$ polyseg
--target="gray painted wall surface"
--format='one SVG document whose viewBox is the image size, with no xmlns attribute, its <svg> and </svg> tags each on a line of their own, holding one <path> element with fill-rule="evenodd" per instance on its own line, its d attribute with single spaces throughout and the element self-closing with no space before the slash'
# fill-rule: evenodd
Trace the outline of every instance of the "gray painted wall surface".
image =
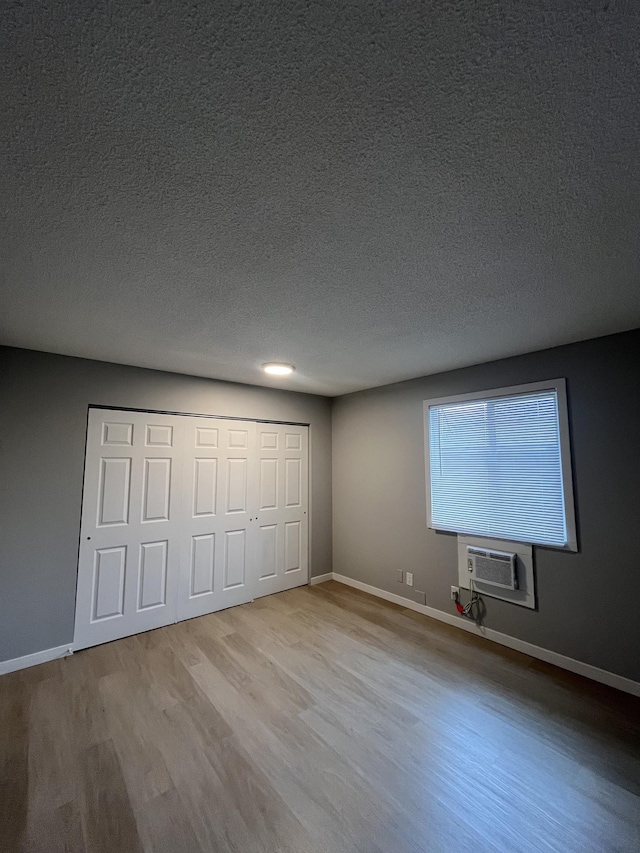
<svg viewBox="0 0 640 853">
<path fill-rule="evenodd" d="M 331 403 L 328 398 L 191 377 L 10 348 L 0 348 L 0 661 L 72 642 L 73 632 L 77 562 L 87 409 L 90 404 L 310 423 L 311 440 L 311 574 L 331 572 Z"/>
<path fill-rule="evenodd" d="M 640 682 L 640 624 L 630 604 L 636 600 L 640 573 L 640 330 L 387 386 L 334 399 L 333 416 L 333 455 L 334 571 L 394 593 L 407 595 L 408 588 L 395 581 L 396 568 L 414 572 L 415 588 L 425 591 L 428 605 L 453 614 L 449 587 L 457 582 L 456 537 L 426 529 L 422 401 L 426 399 L 561 377 L 567 378 L 579 544 L 579 552 L 574 554 L 535 547 L 538 611 L 531 611 L 486 597 L 488 627 Z"/>
</svg>

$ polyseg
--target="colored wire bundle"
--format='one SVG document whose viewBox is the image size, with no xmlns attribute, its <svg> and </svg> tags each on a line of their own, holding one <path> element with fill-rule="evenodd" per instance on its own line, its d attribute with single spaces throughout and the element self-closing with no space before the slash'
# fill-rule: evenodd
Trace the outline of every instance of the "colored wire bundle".
<svg viewBox="0 0 640 853">
<path fill-rule="evenodd" d="M 459 592 L 455 596 L 455 605 L 457 610 L 460 615 L 475 622 L 477 626 L 481 626 L 484 613 L 483 601 L 480 596 L 474 588 L 472 579 L 470 579 L 470 592 L 471 596 L 469 602 L 465 605 L 461 604 Z"/>
</svg>

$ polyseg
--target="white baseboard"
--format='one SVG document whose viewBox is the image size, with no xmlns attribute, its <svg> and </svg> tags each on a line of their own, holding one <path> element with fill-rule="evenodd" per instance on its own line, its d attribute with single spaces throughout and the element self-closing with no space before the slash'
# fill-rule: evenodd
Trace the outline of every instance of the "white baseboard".
<svg viewBox="0 0 640 853">
<path fill-rule="evenodd" d="M 67 645 L 51 648 L 13 659 L 0 662 L 0 675 L 5 674 L 67 656 L 72 654 L 69 643 Z"/>
<path fill-rule="evenodd" d="M 425 615 L 445 623 L 482 637 L 535 658 L 636 696 L 640 696 L 640 683 L 588 664 L 485 627 L 479 628 L 473 623 L 462 618 L 413 601 L 404 597 L 333 572 L 332 577 L 336 581 Z"/>
<path fill-rule="evenodd" d="M 459 617 L 413 601 L 409 599 L 337 573 L 328 573 L 309 579 L 310 586 L 333 580 L 461 629 L 564 669 L 640 697 L 640 683 L 577 660 L 488 628 L 479 628 L 468 621 L 464 621 Z M 67 656 L 73 653 L 69 644 L 33 653 L 25 656 L 0 662 L 0 675 L 5 674 Z"/>
<path fill-rule="evenodd" d="M 332 572 L 324 574 L 310 578 L 309 583 L 310 585 L 314 585 L 322 583 L 333 579 L 334 576 Z"/>
</svg>

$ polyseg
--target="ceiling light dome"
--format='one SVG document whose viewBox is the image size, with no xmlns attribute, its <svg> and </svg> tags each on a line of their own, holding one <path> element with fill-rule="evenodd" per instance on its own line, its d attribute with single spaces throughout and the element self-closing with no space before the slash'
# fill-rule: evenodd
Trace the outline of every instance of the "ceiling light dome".
<svg viewBox="0 0 640 853">
<path fill-rule="evenodd" d="M 295 367 L 292 365 L 284 363 L 272 362 L 262 364 L 262 370 L 268 374 L 281 376 L 290 374 L 295 371 Z"/>
</svg>

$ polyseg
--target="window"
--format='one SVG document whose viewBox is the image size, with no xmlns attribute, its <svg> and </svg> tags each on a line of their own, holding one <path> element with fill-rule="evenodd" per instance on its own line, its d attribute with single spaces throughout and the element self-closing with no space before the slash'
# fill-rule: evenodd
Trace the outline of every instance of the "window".
<svg viewBox="0 0 640 853">
<path fill-rule="evenodd" d="M 574 513 L 565 382 L 561 379 L 552 381 L 428 401 L 424 402 L 427 473 L 427 524 L 433 529 L 526 542 L 577 551 Z"/>
</svg>

